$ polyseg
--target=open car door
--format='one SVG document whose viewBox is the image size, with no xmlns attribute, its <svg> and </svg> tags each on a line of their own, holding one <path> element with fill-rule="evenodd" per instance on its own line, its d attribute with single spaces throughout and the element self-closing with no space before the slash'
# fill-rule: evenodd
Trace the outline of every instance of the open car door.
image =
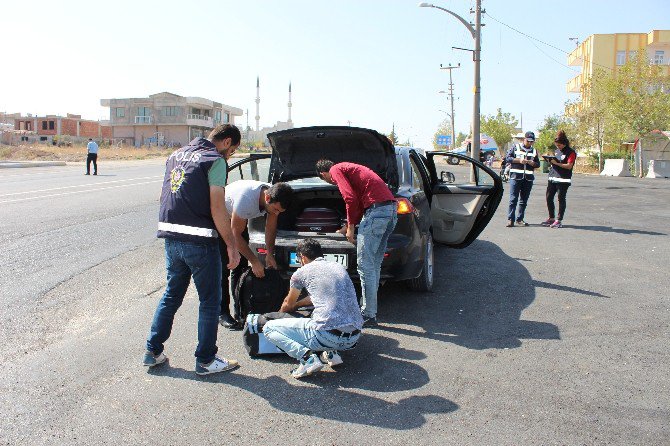
<svg viewBox="0 0 670 446">
<path fill-rule="evenodd" d="M 502 198 L 503 188 L 501 179 L 495 172 L 480 162 L 464 155 L 445 151 L 426 152 L 427 166 L 431 179 L 431 215 L 434 241 L 456 248 L 465 248 L 476 239 L 492 218 Z M 438 174 L 435 161 L 435 157 L 442 157 L 453 161 L 456 157 L 460 162 L 455 165 L 442 164 Z"/>
<path fill-rule="evenodd" d="M 238 180 L 251 180 L 269 182 L 270 175 L 269 175 L 271 159 L 271 154 L 251 154 L 247 157 L 243 158 L 233 158 L 228 161 L 228 184 Z"/>
</svg>

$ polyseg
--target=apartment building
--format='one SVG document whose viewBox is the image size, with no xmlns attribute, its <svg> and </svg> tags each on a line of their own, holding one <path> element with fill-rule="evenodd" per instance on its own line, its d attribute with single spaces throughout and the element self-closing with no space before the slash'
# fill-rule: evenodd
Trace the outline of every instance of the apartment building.
<svg viewBox="0 0 670 446">
<path fill-rule="evenodd" d="M 36 141 L 47 143 L 52 143 L 56 139 L 64 138 L 71 142 L 78 142 L 86 140 L 89 138 L 100 139 L 111 139 L 111 129 L 104 122 L 82 119 L 81 115 L 67 113 L 66 116 L 51 115 L 41 116 L 33 116 L 29 114 L 25 117 L 20 115 L 14 117 L 14 131 L 34 132 Z M 24 141 L 33 141 L 26 136 Z"/>
<path fill-rule="evenodd" d="M 595 34 L 588 37 L 573 51 L 568 56 L 568 65 L 572 66 L 581 67 L 581 72 L 569 81 L 566 88 L 568 93 L 577 93 L 581 95 L 581 102 L 568 112 L 577 110 L 589 103 L 589 99 L 585 91 L 586 84 L 596 70 L 601 69 L 616 73 L 618 67 L 624 65 L 633 55 L 644 54 L 655 64 L 662 65 L 665 75 L 670 75 L 670 30 L 654 30 L 648 33 Z"/>
<path fill-rule="evenodd" d="M 155 144 L 163 145 L 168 144 L 179 146 L 184 145 L 196 137 L 206 137 L 215 126 L 222 123 L 234 124 L 235 117 L 244 114 L 241 109 L 200 97 L 185 97 L 167 92 L 161 92 L 145 98 L 107 99 L 102 99 L 100 103 L 104 107 L 110 107 L 110 117 L 111 137 L 117 143 L 122 143 L 137 146 Z"/>
</svg>

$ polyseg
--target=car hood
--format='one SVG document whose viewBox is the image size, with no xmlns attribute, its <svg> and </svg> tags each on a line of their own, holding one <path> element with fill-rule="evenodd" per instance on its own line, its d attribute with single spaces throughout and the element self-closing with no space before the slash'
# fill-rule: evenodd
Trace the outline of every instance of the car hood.
<svg viewBox="0 0 670 446">
<path fill-rule="evenodd" d="M 271 133 L 267 136 L 272 148 L 271 177 L 271 182 L 284 181 L 316 176 L 315 165 L 320 158 L 328 158 L 335 163 L 344 162 L 350 162 L 366 166 L 379 175 L 393 190 L 397 190 L 398 184 L 398 173 L 394 147 L 387 137 L 373 130 L 346 126 L 317 126 L 285 130 Z"/>
</svg>

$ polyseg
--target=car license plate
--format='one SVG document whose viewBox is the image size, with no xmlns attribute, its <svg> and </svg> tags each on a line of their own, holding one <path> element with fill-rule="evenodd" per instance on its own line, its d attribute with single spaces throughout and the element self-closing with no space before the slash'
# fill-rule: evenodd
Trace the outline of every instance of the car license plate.
<svg viewBox="0 0 670 446">
<path fill-rule="evenodd" d="M 324 258 L 328 261 L 332 261 L 340 264 L 344 266 L 345 268 L 348 267 L 348 254 L 324 254 Z M 297 253 L 291 251 L 290 256 L 289 267 L 299 267 L 301 266 L 299 262 L 297 257 Z"/>
</svg>

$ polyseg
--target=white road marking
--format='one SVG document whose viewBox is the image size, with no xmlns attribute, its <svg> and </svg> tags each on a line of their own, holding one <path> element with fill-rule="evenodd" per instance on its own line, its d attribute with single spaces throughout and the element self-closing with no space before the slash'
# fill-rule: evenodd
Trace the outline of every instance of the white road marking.
<svg viewBox="0 0 670 446">
<path fill-rule="evenodd" d="M 156 181 L 149 181 L 137 183 L 127 184 L 98 188 L 90 190 L 85 190 L 68 192 L 56 194 L 46 195 L 42 195 L 34 197 L 23 198 L 8 200 L 0 201 L 0 204 L 11 203 L 39 199 L 47 198 L 70 195 L 84 193 L 91 193 L 104 190 L 126 187 L 136 186 L 150 184 L 156 184 Z"/>
<path fill-rule="evenodd" d="M 142 177 L 120 180 L 108 181 L 97 183 L 90 183 L 78 185 L 65 186 L 61 187 L 28 191 L 11 193 L 7 194 L 0 194 L 0 197 L 6 197 L 11 196 L 45 192 L 74 188 L 86 187 L 102 185 L 123 182 L 141 180 L 163 178 L 163 175 L 158 175 L 156 176 L 152 176 Z"/>
</svg>

